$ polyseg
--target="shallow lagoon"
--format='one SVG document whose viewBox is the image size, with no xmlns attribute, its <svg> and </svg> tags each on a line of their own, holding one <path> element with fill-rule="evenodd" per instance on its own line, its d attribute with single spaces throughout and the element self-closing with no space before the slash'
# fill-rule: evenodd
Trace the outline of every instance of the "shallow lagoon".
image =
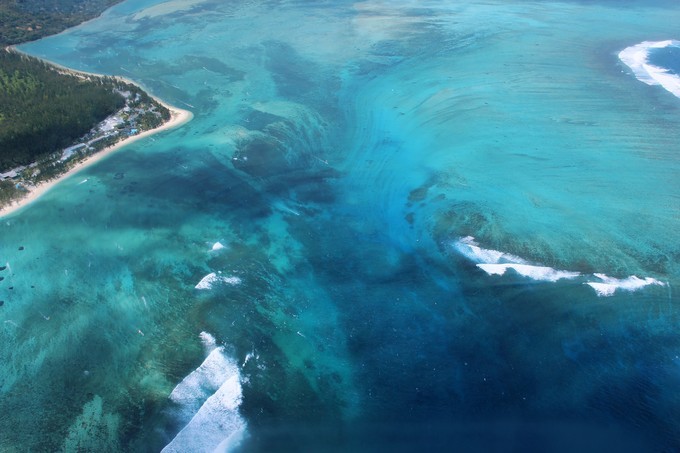
<svg viewBox="0 0 680 453">
<path fill-rule="evenodd" d="M 77 69 L 131 77 L 171 104 L 192 110 L 196 118 L 183 127 L 134 144 L 68 180 L 22 212 L 2 220 L 0 242 L 2 318 L 0 413 L 9 414 L 0 432 L 2 448 L 161 451 L 203 406 L 229 422 L 223 430 L 206 430 L 200 445 L 213 447 L 245 425 L 244 450 L 405 449 L 425 443 L 432 448 L 515 448 L 660 450 L 680 446 L 677 387 L 679 383 L 678 287 L 680 100 L 662 88 L 641 83 L 616 55 L 637 42 L 676 39 L 680 8 L 670 4 L 534 2 L 442 6 L 438 3 L 380 2 L 230 2 L 123 2 L 99 19 L 55 37 L 22 46 L 22 50 Z M 623 280 L 635 276 L 661 282 L 603 297 L 587 284 L 607 282 L 595 274 Z M 567 279 L 532 279 L 521 265 L 560 271 L 580 274 Z M 182 401 L 170 398 L 192 374 L 206 385 Z M 216 273 L 210 289 L 195 288 L 210 273 Z M 484 270 L 513 265 L 502 276 Z"/>
</svg>

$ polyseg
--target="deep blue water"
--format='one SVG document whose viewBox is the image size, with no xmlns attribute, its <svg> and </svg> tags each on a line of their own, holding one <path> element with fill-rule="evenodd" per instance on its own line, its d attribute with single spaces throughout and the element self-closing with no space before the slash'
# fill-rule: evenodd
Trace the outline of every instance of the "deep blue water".
<svg viewBox="0 0 680 453">
<path fill-rule="evenodd" d="M 659 49 L 653 49 L 650 53 L 648 61 L 653 65 L 665 68 L 672 74 L 680 75 L 680 47 L 676 45 L 677 46 L 669 46 Z"/>
<path fill-rule="evenodd" d="M 33 204 L 0 223 L 1 315 L 0 378 L 0 449 L 12 451 L 161 451 L 211 451 L 230 435 L 244 431 L 243 451 L 671 451 L 680 448 L 680 347 L 679 326 L 680 190 L 680 100 L 665 90 L 639 82 L 616 57 L 623 48 L 676 33 L 680 10 L 675 4 L 602 2 L 442 3 L 147 1 L 121 3 L 96 20 L 60 35 L 20 47 L 24 51 L 74 68 L 130 77 L 167 102 L 192 111 L 194 119 L 182 127 L 133 144 L 67 180 Z"/>
</svg>

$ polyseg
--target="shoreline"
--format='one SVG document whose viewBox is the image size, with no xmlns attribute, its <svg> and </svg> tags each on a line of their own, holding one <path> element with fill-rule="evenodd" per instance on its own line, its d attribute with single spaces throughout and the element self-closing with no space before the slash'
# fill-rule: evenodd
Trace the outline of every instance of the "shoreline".
<svg viewBox="0 0 680 453">
<path fill-rule="evenodd" d="M 31 204 L 59 183 L 86 168 L 108 157 L 123 147 L 142 139 L 180 126 L 190 121 L 194 117 L 192 112 L 172 106 L 152 95 L 139 84 L 125 77 L 111 76 L 132 84 L 143 90 L 156 101 L 170 111 L 171 119 L 156 128 L 143 131 L 136 135 L 128 137 L 80 161 L 72 168 L 55 179 L 41 183 L 29 189 L 25 197 L 6 206 L 0 208 L 0 219 L 13 214 Z M 101 74 L 89 73 L 72 69 L 41 59 L 47 63 L 59 69 L 67 71 L 73 74 L 85 74 L 89 76 L 104 77 L 109 77 Z"/>
</svg>

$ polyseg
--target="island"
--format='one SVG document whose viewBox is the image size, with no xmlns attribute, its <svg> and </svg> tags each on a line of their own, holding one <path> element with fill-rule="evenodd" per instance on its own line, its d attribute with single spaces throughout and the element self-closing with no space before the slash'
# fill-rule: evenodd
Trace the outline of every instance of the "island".
<svg viewBox="0 0 680 453">
<path fill-rule="evenodd" d="M 41 0 L 24 1 L 12 0 L 0 0 L 0 47 L 31 41 L 53 34 L 58 33 L 66 29 L 98 16 L 105 10 L 122 0 L 61 0 L 57 1 Z"/>
<path fill-rule="evenodd" d="M 57 33 L 96 17 L 120 0 L 90 0 L 30 1 L 0 0 L 0 217 L 13 212 L 34 200 L 62 179 L 110 154 L 124 145 L 151 134 L 177 126 L 191 119 L 191 113 L 168 105 L 149 95 L 139 86 L 127 79 L 80 72 L 22 54 L 11 46 Z"/>
<path fill-rule="evenodd" d="M 123 145 L 153 133 L 182 124 L 191 118 L 191 113 L 168 105 L 150 96 L 138 86 L 125 78 L 104 76 L 71 70 L 20 53 L 10 46 L 0 52 L 0 216 L 13 212 L 34 200 L 61 179 L 106 156 Z"/>
</svg>

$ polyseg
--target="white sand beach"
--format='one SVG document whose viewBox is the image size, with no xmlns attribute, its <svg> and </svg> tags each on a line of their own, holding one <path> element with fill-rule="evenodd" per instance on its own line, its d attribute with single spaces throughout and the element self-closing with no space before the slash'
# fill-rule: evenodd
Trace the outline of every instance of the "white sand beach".
<svg viewBox="0 0 680 453">
<path fill-rule="evenodd" d="M 134 142 L 166 130 L 172 129 L 188 122 L 193 118 L 193 114 L 189 111 L 177 108 L 169 105 L 154 97 L 155 100 L 170 110 L 171 114 L 171 119 L 160 126 L 126 138 L 109 147 L 108 147 L 76 164 L 73 168 L 56 179 L 41 183 L 33 187 L 27 187 L 28 192 L 25 197 L 9 205 L 0 208 L 0 217 L 4 217 L 13 213 L 23 208 L 31 203 L 47 192 L 61 181 L 106 158 L 116 151 Z M 135 83 L 127 79 L 123 79 L 127 82 Z M 68 70 L 74 72 L 78 71 Z"/>
</svg>

